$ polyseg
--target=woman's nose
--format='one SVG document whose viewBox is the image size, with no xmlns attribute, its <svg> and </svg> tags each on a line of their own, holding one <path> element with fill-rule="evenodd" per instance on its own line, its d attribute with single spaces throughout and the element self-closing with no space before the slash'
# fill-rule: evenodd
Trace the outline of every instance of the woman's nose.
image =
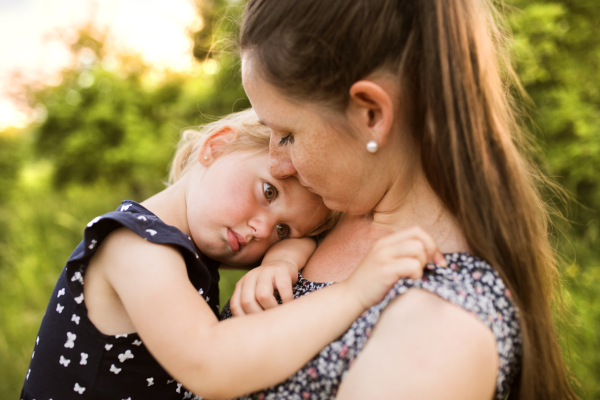
<svg viewBox="0 0 600 400">
<path fill-rule="evenodd" d="M 271 174 L 276 178 L 283 179 L 293 175 L 297 172 L 289 155 L 289 150 L 287 146 L 279 146 L 279 136 L 273 133 L 270 140 L 269 151 L 269 165 Z"/>
</svg>

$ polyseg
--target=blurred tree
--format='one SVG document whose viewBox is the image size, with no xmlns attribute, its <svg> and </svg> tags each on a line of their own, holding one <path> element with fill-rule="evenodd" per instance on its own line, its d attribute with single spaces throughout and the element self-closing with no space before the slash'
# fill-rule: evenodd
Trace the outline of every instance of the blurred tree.
<svg viewBox="0 0 600 400">
<path fill-rule="evenodd" d="M 563 221 L 557 220 L 557 228 L 567 233 L 557 235 L 560 251 L 564 258 L 564 284 L 568 291 L 563 291 L 568 311 L 569 328 L 573 371 L 582 384 L 582 398 L 595 399 L 600 398 L 600 297 L 598 289 L 600 282 L 600 55 L 600 8 L 596 0 L 510 0 L 518 8 L 511 13 L 510 22 L 515 34 L 514 50 L 518 73 L 534 105 L 530 113 L 529 128 L 537 137 L 547 161 L 545 170 L 569 191 L 573 200 L 567 204 L 559 203 L 559 207 L 571 222 L 568 226 Z"/>
</svg>

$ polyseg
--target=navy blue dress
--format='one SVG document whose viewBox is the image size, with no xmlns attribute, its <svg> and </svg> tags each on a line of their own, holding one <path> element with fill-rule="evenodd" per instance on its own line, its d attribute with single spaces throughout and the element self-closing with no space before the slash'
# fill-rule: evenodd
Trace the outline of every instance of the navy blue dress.
<svg viewBox="0 0 600 400">
<path fill-rule="evenodd" d="M 193 395 L 169 376 L 152 356 L 136 333 L 111 336 L 101 333 L 88 318 L 83 289 L 86 269 L 91 258 L 104 238 L 116 228 L 126 227 L 152 243 L 171 245 L 178 249 L 185 261 L 190 281 L 211 307 L 214 313 L 218 315 L 219 302 L 217 261 L 211 260 L 203 263 L 191 239 L 177 228 L 166 224 L 144 207 L 134 201 L 123 201 L 121 206 L 115 211 L 93 219 L 84 231 L 84 239 L 73 252 L 59 278 L 54 290 L 40 328 L 20 398 L 24 400 L 114 399 L 118 400 L 191 399 Z"/>
</svg>

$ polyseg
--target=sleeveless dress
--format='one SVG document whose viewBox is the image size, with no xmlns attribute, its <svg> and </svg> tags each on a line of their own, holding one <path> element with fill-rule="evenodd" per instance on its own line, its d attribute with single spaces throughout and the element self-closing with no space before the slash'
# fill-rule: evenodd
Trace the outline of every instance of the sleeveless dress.
<svg viewBox="0 0 600 400">
<path fill-rule="evenodd" d="M 491 265 L 485 261 L 466 253 L 444 254 L 449 266 L 444 268 L 431 264 L 426 265 L 423 277 L 418 280 L 403 279 L 398 281 L 385 297 L 383 301 L 364 312 L 341 337 L 332 342 L 302 368 L 286 381 L 262 391 L 239 398 L 246 400 L 273 400 L 277 399 L 302 400 L 308 399 L 315 400 L 333 399 L 344 376 L 366 343 L 383 310 L 395 298 L 411 288 L 419 288 L 429 291 L 475 315 L 494 333 L 499 359 L 495 399 L 500 400 L 505 399 L 511 384 L 519 372 L 522 354 L 522 342 L 518 318 L 518 310 L 512 301 L 510 292 Z M 332 284 L 311 282 L 305 279 L 299 273 L 299 278 L 293 289 L 294 299 Z M 227 303 L 221 315 L 222 319 L 233 317 Z"/>
<path fill-rule="evenodd" d="M 171 378 L 152 356 L 138 335 L 134 333 L 111 336 L 101 333 L 88 318 L 83 289 L 86 269 L 91 258 L 104 238 L 115 229 L 124 226 L 152 243 L 171 245 L 178 249 L 185 261 L 190 281 L 218 317 L 219 298 L 218 287 L 219 276 L 216 262 L 209 260 L 206 265 L 201 260 L 190 238 L 177 228 L 166 224 L 144 207 L 134 201 L 123 201 L 121 206 L 115 211 L 93 219 L 84 231 L 84 239 L 73 252 L 59 278 L 52 295 L 38 334 L 20 398 L 24 400 L 46 400 L 95 399 L 140 400 L 191 399 L 193 394 Z"/>
</svg>

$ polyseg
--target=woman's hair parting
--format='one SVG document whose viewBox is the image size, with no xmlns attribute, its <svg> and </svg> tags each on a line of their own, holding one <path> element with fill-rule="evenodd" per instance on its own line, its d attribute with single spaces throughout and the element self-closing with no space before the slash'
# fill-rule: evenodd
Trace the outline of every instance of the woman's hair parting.
<svg viewBox="0 0 600 400">
<path fill-rule="evenodd" d="M 221 155 L 237 151 L 268 152 L 271 130 L 263 124 L 259 122 L 258 118 L 252 109 L 242 111 L 230 114 L 216 121 L 204 125 L 196 129 L 188 129 L 184 130 L 171 166 L 168 183 L 173 184 L 186 174 L 198 160 L 200 147 L 207 136 L 211 133 L 219 130 L 230 129 L 237 133 L 236 139 L 228 144 Z M 307 235 L 316 237 L 319 241 L 338 221 L 341 214 L 331 210 L 325 220 Z"/>
<path fill-rule="evenodd" d="M 521 374 L 511 388 L 509 397 L 516 399 L 574 399 L 555 330 L 550 307 L 557 282 L 556 261 L 548 237 L 548 212 L 537 185 L 547 181 L 523 151 L 530 148 L 516 118 L 518 112 L 509 91 L 521 88 L 508 58 L 507 43 L 508 31 L 491 0 L 248 0 L 242 24 L 239 44 L 242 52 L 252 58 L 265 80 L 294 100 L 316 102 L 338 111 L 344 111 L 349 101 L 349 90 L 353 84 L 375 72 L 383 72 L 396 75 L 402 98 L 398 104 L 409 104 L 412 131 L 420 148 L 422 167 L 431 186 L 460 224 L 473 253 L 494 265 L 512 293 L 512 297 L 519 308 L 523 350 Z"/>
</svg>

